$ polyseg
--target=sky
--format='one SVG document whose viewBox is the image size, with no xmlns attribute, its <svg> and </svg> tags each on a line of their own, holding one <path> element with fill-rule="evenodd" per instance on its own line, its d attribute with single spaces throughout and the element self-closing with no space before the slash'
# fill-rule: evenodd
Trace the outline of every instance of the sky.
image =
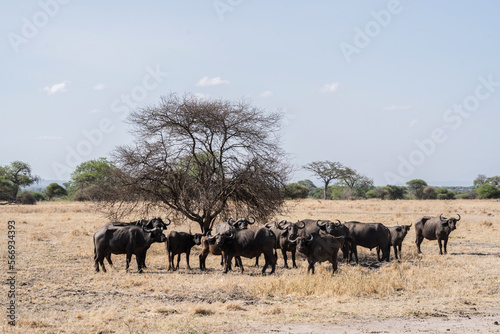
<svg viewBox="0 0 500 334">
<path fill-rule="evenodd" d="M 478 174 L 499 175 L 500 111 L 500 3 L 496 1 L 443 1 L 437 2 L 409 0 L 371 1 L 289 1 L 237 0 L 131 1 L 19 0 L 0 3 L 0 86 L 0 166 L 18 160 L 29 163 L 34 173 L 47 180 L 68 180 L 76 166 L 88 160 L 110 156 L 115 146 L 133 143 L 125 116 L 142 106 L 153 105 L 164 95 L 192 93 L 202 98 L 245 99 L 267 112 L 281 111 L 284 115 L 281 134 L 282 144 L 296 170 L 290 180 L 312 179 L 318 186 L 322 183 L 301 166 L 314 161 L 338 161 L 373 179 L 376 185 L 403 184 L 412 179 L 422 179 L 433 185 L 471 185 Z"/>
</svg>

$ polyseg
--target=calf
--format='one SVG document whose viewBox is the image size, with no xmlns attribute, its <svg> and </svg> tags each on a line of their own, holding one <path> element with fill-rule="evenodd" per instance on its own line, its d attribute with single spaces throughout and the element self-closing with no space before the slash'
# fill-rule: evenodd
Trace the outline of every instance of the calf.
<svg viewBox="0 0 500 334">
<path fill-rule="evenodd" d="M 298 234 L 300 229 L 304 229 L 306 223 L 302 222 L 293 223 L 285 221 L 281 221 L 278 223 L 268 223 L 264 226 L 271 229 L 276 236 L 276 240 L 275 249 L 281 249 L 282 254 L 285 268 L 288 268 L 287 259 L 287 251 L 291 252 L 292 262 L 293 268 L 297 268 L 296 261 L 296 243 L 290 241 L 288 237 L 290 236 L 294 239 Z M 256 261 L 256 265 L 258 264 Z"/>
<path fill-rule="evenodd" d="M 187 267 L 190 271 L 189 259 L 191 248 L 195 245 L 200 245 L 203 234 L 198 233 L 194 234 L 183 232 L 172 231 L 167 235 L 167 240 L 165 244 L 168 256 L 169 264 L 168 270 L 175 270 L 179 269 L 179 265 L 180 259 L 182 253 L 186 253 L 186 257 Z M 174 267 L 174 260 L 176 254 L 177 256 L 177 263 Z"/>
<path fill-rule="evenodd" d="M 397 226 L 387 227 L 389 229 L 390 235 L 390 246 L 392 246 L 394 251 L 395 257 L 395 259 L 398 259 L 398 250 L 399 252 L 399 258 L 401 258 L 401 253 L 402 241 L 403 243 L 405 237 L 410 229 L 412 225 L 413 224 L 407 225 L 400 225 L 398 224 Z M 379 255 L 380 247 L 377 247 L 377 256 L 379 259 Z"/>
<path fill-rule="evenodd" d="M 334 236 L 322 233 L 311 233 L 304 237 L 300 236 L 295 239 L 291 238 L 291 241 L 295 241 L 299 252 L 305 255 L 309 264 L 307 272 L 308 274 L 310 270 L 314 275 L 314 266 L 316 262 L 320 262 L 329 261 L 332 265 L 332 276 L 337 269 L 337 258 L 339 249 L 343 246 L 345 237 L 334 237 Z"/>
</svg>

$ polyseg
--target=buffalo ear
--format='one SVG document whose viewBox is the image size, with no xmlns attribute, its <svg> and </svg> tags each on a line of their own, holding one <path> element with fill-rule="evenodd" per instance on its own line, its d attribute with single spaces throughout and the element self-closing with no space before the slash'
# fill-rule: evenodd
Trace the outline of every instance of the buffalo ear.
<svg viewBox="0 0 500 334">
<path fill-rule="evenodd" d="M 399 225 L 396 229 L 396 231 L 401 232 L 402 230 L 402 229 Z"/>
<path fill-rule="evenodd" d="M 444 221 L 443 223 L 442 221 L 442 226 L 448 226 L 449 224 L 449 222 L 448 221 Z"/>
</svg>

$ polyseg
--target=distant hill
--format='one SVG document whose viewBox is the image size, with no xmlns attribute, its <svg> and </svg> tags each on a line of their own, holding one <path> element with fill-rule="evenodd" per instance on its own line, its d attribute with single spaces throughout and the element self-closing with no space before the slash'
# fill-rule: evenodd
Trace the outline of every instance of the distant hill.
<svg viewBox="0 0 500 334">
<path fill-rule="evenodd" d="M 64 187 L 64 183 L 70 181 L 68 180 L 41 180 L 39 182 L 27 187 L 22 187 L 22 190 L 26 190 L 31 191 L 40 192 L 44 191 L 47 186 L 52 183 L 57 183 L 62 186 Z"/>
</svg>

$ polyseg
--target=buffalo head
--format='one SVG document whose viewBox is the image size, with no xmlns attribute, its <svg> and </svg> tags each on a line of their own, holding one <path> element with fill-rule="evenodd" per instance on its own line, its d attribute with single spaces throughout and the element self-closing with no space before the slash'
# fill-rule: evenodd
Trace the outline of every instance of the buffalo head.
<svg viewBox="0 0 500 334">
<path fill-rule="evenodd" d="M 225 232 L 216 234 L 215 237 L 215 242 L 218 247 L 223 247 L 224 245 L 232 243 L 232 241 L 235 237 L 235 233 L 232 231 L 227 231 Z"/>
<path fill-rule="evenodd" d="M 252 221 L 250 221 L 244 218 L 241 218 L 236 221 L 233 221 L 232 218 L 229 219 L 227 223 L 234 228 L 239 229 L 247 229 L 249 224 L 250 225 L 251 225 L 255 223 L 255 219 L 256 218 L 252 217 Z"/>
<path fill-rule="evenodd" d="M 458 219 L 456 218 L 443 218 L 441 213 L 440 218 L 441 224 L 444 226 L 448 226 L 450 229 L 452 231 L 456 229 L 456 224 L 461 218 L 459 214 L 456 215 L 458 215 Z"/>
</svg>

